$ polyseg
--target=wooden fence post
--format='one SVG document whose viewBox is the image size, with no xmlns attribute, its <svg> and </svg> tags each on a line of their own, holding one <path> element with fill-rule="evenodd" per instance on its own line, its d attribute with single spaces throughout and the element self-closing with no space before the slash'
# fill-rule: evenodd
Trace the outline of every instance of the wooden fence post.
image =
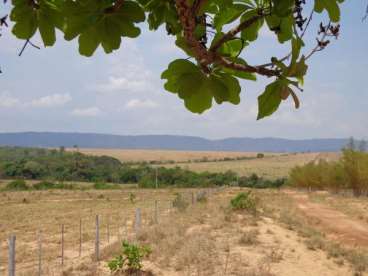
<svg viewBox="0 0 368 276">
<path fill-rule="evenodd" d="M 80 217 L 79 232 L 79 257 L 81 257 L 82 253 L 82 220 Z"/>
<path fill-rule="evenodd" d="M 11 276 L 15 276 L 15 247 L 16 237 L 15 235 L 11 235 L 8 240 L 9 250 L 8 267 L 8 275 Z"/>
<path fill-rule="evenodd" d="M 41 276 L 42 274 L 42 243 L 41 232 L 39 229 L 38 234 L 38 276 Z"/>
<path fill-rule="evenodd" d="M 140 229 L 141 223 L 141 212 L 140 208 L 138 208 L 136 209 L 135 218 L 135 226 L 134 224 L 135 228 L 134 226 L 135 230 L 135 232 L 137 235 Z"/>
<path fill-rule="evenodd" d="M 110 220 L 108 216 L 107 218 L 107 239 L 108 245 L 110 242 Z"/>
<path fill-rule="evenodd" d="M 158 202 L 159 201 L 155 200 L 155 208 L 154 213 L 155 211 L 154 216 L 154 220 L 155 224 L 158 224 L 158 214 L 159 216 L 158 211 Z"/>
<path fill-rule="evenodd" d="M 100 241 L 99 224 L 100 224 L 99 221 L 99 217 L 100 216 L 96 215 L 96 230 L 95 247 L 95 255 L 96 261 L 99 261 L 99 256 L 100 250 L 99 245 L 100 247 Z"/>
<path fill-rule="evenodd" d="M 194 205 L 195 201 L 194 191 L 193 193 L 192 191 L 191 196 L 192 205 Z"/>
<path fill-rule="evenodd" d="M 62 224 L 61 231 L 61 265 L 64 266 L 64 224 Z"/>
</svg>

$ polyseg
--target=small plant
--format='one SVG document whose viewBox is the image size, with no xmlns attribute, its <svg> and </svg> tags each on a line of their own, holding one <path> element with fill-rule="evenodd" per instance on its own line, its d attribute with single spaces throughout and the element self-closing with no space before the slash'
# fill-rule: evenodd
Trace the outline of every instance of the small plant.
<svg viewBox="0 0 368 276">
<path fill-rule="evenodd" d="M 231 208 L 234 210 L 245 210 L 253 214 L 254 215 L 256 215 L 257 211 L 257 198 L 254 197 L 251 193 L 251 191 L 250 191 L 243 193 L 243 192 L 238 194 L 237 196 L 230 201 Z"/>
<path fill-rule="evenodd" d="M 172 206 L 180 211 L 185 211 L 189 205 L 189 204 L 183 197 L 180 193 L 176 193 L 176 196 L 172 202 Z"/>
<path fill-rule="evenodd" d="M 200 203 L 204 203 L 207 202 L 207 195 L 206 191 L 202 191 L 198 193 L 196 197 L 196 201 Z"/>
<path fill-rule="evenodd" d="M 247 231 L 243 233 L 242 234 L 239 240 L 239 243 L 242 245 L 248 246 L 257 244 L 258 243 L 258 239 L 259 231 L 255 229 L 253 229 L 248 231 Z"/>
<path fill-rule="evenodd" d="M 23 180 L 15 180 L 13 181 L 12 181 L 7 184 L 5 189 L 8 190 L 18 190 L 16 191 L 24 190 L 28 190 L 29 187 L 27 186 L 25 181 Z"/>
<path fill-rule="evenodd" d="M 129 195 L 129 199 L 132 204 L 134 204 L 136 200 L 136 197 L 134 193 L 130 193 Z"/>
<path fill-rule="evenodd" d="M 56 188 L 56 184 L 52 182 L 46 181 L 42 181 L 40 182 L 39 182 L 33 185 L 33 188 L 37 190 L 43 190 L 54 189 Z"/>
<path fill-rule="evenodd" d="M 132 244 L 127 241 L 123 241 L 121 251 L 119 255 L 112 260 L 108 262 L 108 266 L 111 272 L 121 271 L 127 268 L 131 272 L 136 272 L 142 270 L 142 262 L 143 258 L 147 257 L 152 251 L 149 246 L 143 246 Z"/>
</svg>

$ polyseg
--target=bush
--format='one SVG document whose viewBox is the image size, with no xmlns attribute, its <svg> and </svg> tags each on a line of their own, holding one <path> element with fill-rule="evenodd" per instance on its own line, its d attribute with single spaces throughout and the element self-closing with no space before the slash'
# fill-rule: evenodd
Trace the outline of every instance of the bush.
<svg viewBox="0 0 368 276">
<path fill-rule="evenodd" d="M 255 188 L 259 189 L 270 188 L 279 188 L 285 184 L 287 179 L 283 178 L 279 178 L 275 180 L 270 180 L 260 177 L 256 174 L 253 174 L 248 177 L 243 177 L 239 178 L 238 182 L 239 186 L 244 187 Z"/>
<path fill-rule="evenodd" d="M 328 162 L 320 159 L 318 162 L 312 162 L 302 166 L 297 166 L 291 170 L 289 180 L 290 184 L 296 187 L 317 190 L 323 190 L 328 189 L 334 192 L 347 189 L 353 191 L 354 196 L 359 196 L 365 193 L 368 194 L 368 154 L 364 152 L 360 152 L 350 149 L 345 149 L 342 156 L 338 162 Z"/>
<path fill-rule="evenodd" d="M 176 193 L 175 196 L 174 200 L 172 202 L 172 206 L 180 211 L 185 211 L 189 205 L 189 204 L 180 193 Z"/>
<path fill-rule="evenodd" d="M 204 203 L 207 202 L 207 192 L 205 191 L 201 191 L 199 192 L 198 192 L 196 197 L 196 201 L 200 203 Z"/>
<path fill-rule="evenodd" d="M 266 156 L 262 153 L 258 153 L 256 157 L 259 158 L 263 158 Z"/>
<path fill-rule="evenodd" d="M 240 193 L 234 198 L 230 201 L 231 208 L 234 210 L 245 210 L 254 215 L 256 215 L 257 211 L 257 198 L 252 195 L 250 190 L 246 192 L 244 193 L 245 192 Z"/>
<path fill-rule="evenodd" d="M 33 188 L 37 190 L 43 190 L 54 189 L 56 188 L 56 184 L 52 182 L 46 181 L 42 181 L 40 182 L 39 182 L 33 185 Z"/>
<path fill-rule="evenodd" d="M 94 182 L 93 188 L 98 190 L 111 189 L 118 189 L 119 187 L 117 185 L 109 184 L 102 182 L 96 182 L 95 184 Z"/>
<path fill-rule="evenodd" d="M 12 181 L 7 184 L 5 189 L 8 190 L 14 190 L 19 191 L 24 190 L 28 190 L 29 188 L 24 180 L 15 180 L 13 181 Z"/>
<path fill-rule="evenodd" d="M 143 258 L 147 257 L 152 251 L 149 246 L 140 246 L 135 244 L 131 244 L 127 241 L 123 241 L 121 251 L 119 255 L 112 260 L 108 262 L 108 266 L 111 272 L 122 271 L 125 267 L 131 272 L 139 272 L 142 268 L 142 262 Z"/>
</svg>

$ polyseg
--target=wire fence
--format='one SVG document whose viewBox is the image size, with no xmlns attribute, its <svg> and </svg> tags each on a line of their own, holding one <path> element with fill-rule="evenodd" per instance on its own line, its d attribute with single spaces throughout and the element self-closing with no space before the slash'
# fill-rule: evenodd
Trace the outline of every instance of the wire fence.
<svg viewBox="0 0 368 276">
<path fill-rule="evenodd" d="M 5 242 L 5 246 L 0 246 L 0 255 L 3 255 L 7 251 L 6 257 L 0 259 L 0 275 L 6 275 L 10 276 L 21 275 L 60 275 L 63 270 L 74 265 L 83 263 L 88 258 L 96 262 L 101 261 L 101 251 L 111 244 L 137 236 L 141 230 L 153 224 L 159 224 L 161 220 L 170 218 L 170 214 L 174 211 L 173 206 L 173 202 L 169 200 L 154 200 L 150 206 L 143 204 L 130 213 L 119 217 L 115 214 L 107 215 L 101 215 L 97 214 L 94 216 L 81 218 L 77 221 L 66 224 L 62 223 L 59 227 L 59 233 L 51 233 L 47 228 L 38 230 L 34 235 L 33 241 L 23 239 L 22 235 L 15 235 L 11 234 Z M 220 188 L 180 193 L 185 200 L 193 205 L 204 196 L 208 197 L 214 193 L 218 192 L 224 188 Z"/>
</svg>

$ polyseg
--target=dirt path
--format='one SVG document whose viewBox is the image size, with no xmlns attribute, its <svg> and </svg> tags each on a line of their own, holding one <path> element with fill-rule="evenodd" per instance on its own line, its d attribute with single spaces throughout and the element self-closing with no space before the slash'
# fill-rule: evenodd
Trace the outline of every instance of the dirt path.
<svg viewBox="0 0 368 276">
<path fill-rule="evenodd" d="M 329 238 L 334 239 L 351 246 L 361 246 L 368 247 L 368 224 L 364 222 L 355 220 L 342 213 L 323 204 L 311 202 L 307 194 L 293 191 L 286 191 L 287 194 L 296 200 L 297 206 L 306 216 L 315 220 L 316 222 L 316 227 L 321 231 L 325 233 Z"/>
</svg>

